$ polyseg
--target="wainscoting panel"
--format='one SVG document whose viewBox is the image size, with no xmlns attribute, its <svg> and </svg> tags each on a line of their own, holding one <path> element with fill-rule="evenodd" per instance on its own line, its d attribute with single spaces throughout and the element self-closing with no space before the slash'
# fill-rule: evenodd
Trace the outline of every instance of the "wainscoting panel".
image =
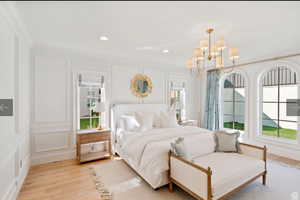
<svg viewBox="0 0 300 200">
<path fill-rule="evenodd" d="M 63 58 L 51 58 L 39 56 L 36 56 L 34 66 L 34 87 L 34 111 L 33 122 L 63 122 L 68 120 L 67 112 L 69 104 L 68 99 L 69 87 L 69 77 L 70 75 L 67 66 L 67 61 Z"/>
<path fill-rule="evenodd" d="M 69 137 L 70 133 L 68 132 L 61 132 L 59 133 L 46 133 L 33 135 L 33 138 L 35 150 L 36 153 L 41 152 L 57 150 L 67 149 L 69 145 Z"/>
</svg>

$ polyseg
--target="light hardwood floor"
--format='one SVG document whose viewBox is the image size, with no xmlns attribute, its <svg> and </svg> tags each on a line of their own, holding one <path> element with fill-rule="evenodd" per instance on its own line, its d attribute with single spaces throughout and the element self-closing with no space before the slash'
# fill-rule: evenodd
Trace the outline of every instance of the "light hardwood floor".
<svg viewBox="0 0 300 200">
<path fill-rule="evenodd" d="M 79 165 L 76 160 L 71 160 L 56 162 L 34 166 L 30 169 L 28 177 L 26 179 L 18 198 L 18 200 L 100 200 L 99 194 L 97 192 L 91 176 L 89 167 L 90 165 L 99 164 L 109 161 L 109 159 L 105 159 L 107 160 L 102 160 Z M 275 160 L 286 163 L 290 165 L 295 165 L 300 167 L 300 161 L 297 161 L 274 155 L 268 155 L 269 159 Z"/>
</svg>

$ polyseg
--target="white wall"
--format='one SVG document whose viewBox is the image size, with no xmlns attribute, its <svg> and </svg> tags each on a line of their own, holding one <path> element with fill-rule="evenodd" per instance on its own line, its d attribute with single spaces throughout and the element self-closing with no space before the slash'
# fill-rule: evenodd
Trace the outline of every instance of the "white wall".
<svg viewBox="0 0 300 200">
<path fill-rule="evenodd" d="M 1 137 L 0 142 L 0 200 L 9 200 L 16 199 L 17 194 L 27 174 L 30 164 L 29 133 L 29 126 L 30 114 L 29 99 L 30 93 L 29 78 L 30 74 L 29 69 L 29 54 L 30 42 L 25 31 L 22 26 L 12 4 L 8 2 L 1 2 L 0 5 L 0 85 L 0 99 L 4 99 L 13 98 L 14 102 L 14 116 L 0 116 L 0 133 Z"/>
<path fill-rule="evenodd" d="M 145 66 L 142 62 L 135 65 L 122 65 L 114 66 L 112 61 L 94 57 L 69 50 L 52 47 L 44 45 L 36 45 L 32 52 L 33 56 L 32 107 L 32 122 L 31 126 L 32 130 L 32 160 L 33 164 L 48 162 L 59 160 L 75 158 L 75 136 L 74 131 L 76 127 L 75 123 L 76 119 L 74 105 L 76 96 L 74 92 L 74 74 L 80 72 L 97 72 L 105 75 L 106 94 L 106 101 L 111 105 L 118 103 L 167 103 L 168 80 L 183 80 L 187 81 L 187 115 L 189 119 L 198 119 L 199 113 L 195 108 L 196 81 L 191 78 L 189 73 L 184 69 L 178 69 L 161 65 L 155 66 Z M 131 79 L 138 73 L 143 73 L 150 77 L 153 83 L 153 89 L 151 95 L 141 100 L 132 95 L 130 88 Z"/>
<path fill-rule="evenodd" d="M 261 137 L 258 136 L 259 134 L 260 123 L 259 114 L 260 105 L 259 100 L 260 95 L 259 84 L 260 76 L 265 72 L 276 66 L 278 63 L 282 63 L 293 68 L 298 74 L 298 78 L 300 78 L 300 56 L 297 57 L 292 57 L 280 60 L 261 63 L 254 64 L 242 67 L 236 70 L 236 72 L 239 72 L 246 76 L 248 84 L 248 94 L 248 98 L 249 105 L 245 105 L 249 108 L 245 109 L 249 111 L 245 113 L 246 117 L 246 123 L 248 126 L 246 133 L 246 140 L 252 143 L 263 145 L 267 145 L 270 152 L 283 156 L 295 159 L 300 160 L 300 136 L 298 132 L 298 144 L 293 144 L 285 142 L 279 142 Z M 203 122 L 204 115 L 205 101 L 206 81 L 204 76 L 200 84 L 202 87 L 200 91 L 201 101 L 201 121 Z M 298 89 L 298 94 L 300 94 L 299 91 L 299 86 Z M 298 121 L 298 127 L 299 125 L 299 119 Z"/>
</svg>

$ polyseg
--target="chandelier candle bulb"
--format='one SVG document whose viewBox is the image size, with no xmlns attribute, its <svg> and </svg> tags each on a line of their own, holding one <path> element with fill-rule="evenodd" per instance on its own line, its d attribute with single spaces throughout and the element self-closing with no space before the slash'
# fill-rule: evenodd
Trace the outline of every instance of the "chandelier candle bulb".
<svg viewBox="0 0 300 200">
<path fill-rule="evenodd" d="M 218 55 L 219 53 L 218 54 L 217 46 L 215 45 L 213 45 L 211 49 L 211 56 L 215 56 L 214 57 Z"/>
<path fill-rule="evenodd" d="M 222 56 L 217 56 L 216 61 L 216 67 L 220 68 L 223 67 L 224 67 L 224 63 L 223 62 Z"/>
</svg>

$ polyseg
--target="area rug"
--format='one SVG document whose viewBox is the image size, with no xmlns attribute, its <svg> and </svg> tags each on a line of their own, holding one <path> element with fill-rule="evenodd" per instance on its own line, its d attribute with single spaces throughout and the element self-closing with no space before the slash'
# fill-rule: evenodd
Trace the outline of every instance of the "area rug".
<svg viewBox="0 0 300 200">
<path fill-rule="evenodd" d="M 158 190 L 154 190 L 130 168 L 121 160 L 115 160 L 92 166 L 91 167 L 94 180 L 102 200 L 169 200 L 167 199 L 176 200 L 195 200 L 192 197 L 177 187 L 174 188 L 174 192 L 171 194 L 166 186 Z M 246 186 L 239 192 L 229 198 L 228 200 L 300 200 L 300 168 L 290 166 L 274 161 L 270 161 L 268 164 L 267 186 L 263 186 L 260 179 L 257 180 Z"/>
</svg>

